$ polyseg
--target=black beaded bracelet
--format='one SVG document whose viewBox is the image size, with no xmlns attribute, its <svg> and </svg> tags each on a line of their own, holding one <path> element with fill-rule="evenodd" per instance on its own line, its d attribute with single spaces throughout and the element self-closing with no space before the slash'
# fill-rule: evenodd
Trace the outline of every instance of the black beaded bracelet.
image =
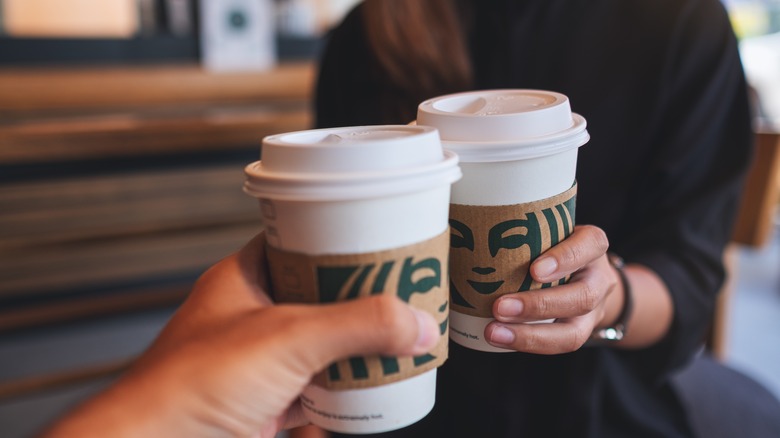
<svg viewBox="0 0 780 438">
<path fill-rule="evenodd" d="M 623 290 L 624 298 L 622 309 L 615 323 L 610 327 L 595 329 L 590 338 L 594 340 L 613 341 L 619 341 L 626 337 L 629 318 L 633 309 L 633 295 L 630 284 L 624 270 L 625 265 L 623 259 L 619 256 L 610 252 L 607 257 L 611 265 L 615 268 L 619 275 Z"/>
</svg>

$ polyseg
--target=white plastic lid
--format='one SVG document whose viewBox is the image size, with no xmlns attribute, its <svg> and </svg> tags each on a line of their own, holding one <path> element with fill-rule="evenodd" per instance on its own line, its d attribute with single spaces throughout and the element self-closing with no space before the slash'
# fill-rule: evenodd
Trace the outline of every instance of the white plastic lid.
<svg viewBox="0 0 780 438">
<path fill-rule="evenodd" d="M 416 124 L 437 127 L 447 148 L 457 153 L 463 162 L 487 162 L 526 159 L 553 154 L 585 144 L 589 139 L 585 119 L 571 111 L 568 98 L 563 94 L 541 90 L 516 89 L 512 90 L 489 90 L 460 93 L 442 96 L 427 100 L 419 105 Z"/>
<path fill-rule="evenodd" d="M 245 167 L 247 179 L 244 185 L 244 192 L 259 198 L 311 201 L 343 200 L 386 196 L 417 191 L 455 182 L 461 177 L 457 156 L 449 151 L 443 151 L 437 129 L 430 127 L 394 125 L 382 125 L 311 130 L 280 134 L 266 137 L 263 141 L 262 159 Z"/>
</svg>

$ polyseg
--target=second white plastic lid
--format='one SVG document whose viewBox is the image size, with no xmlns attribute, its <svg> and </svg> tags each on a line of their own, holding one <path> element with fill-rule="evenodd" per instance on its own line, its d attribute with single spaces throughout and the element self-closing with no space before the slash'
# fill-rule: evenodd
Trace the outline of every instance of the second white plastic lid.
<svg viewBox="0 0 780 438">
<path fill-rule="evenodd" d="M 431 98 L 418 106 L 417 124 L 436 127 L 444 141 L 504 141 L 521 140 L 553 134 L 566 130 L 574 124 L 568 98 L 562 94 L 550 91 L 518 89 L 514 90 L 489 90 L 460 93 Z"/>
<path fill-rule="evenodd" d="M 565 95 L 553 91 L 521 89 L 487 90 L 452 94 L 429 99 L 419 105 L 416 124 L 431 126 L 438 129 L 446 148 L 455 151 L 463 162 L 484 162 L 526 159 L 553 154 L 583 145 L 589 140 L 585 119 L 571 111 L 569 100 Z"/>
</svg>

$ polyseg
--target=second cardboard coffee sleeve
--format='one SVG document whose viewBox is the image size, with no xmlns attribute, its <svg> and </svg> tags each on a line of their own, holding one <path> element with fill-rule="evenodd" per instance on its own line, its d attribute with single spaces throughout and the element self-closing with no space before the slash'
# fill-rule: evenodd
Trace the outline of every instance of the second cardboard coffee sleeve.
<svg viewBox="0 0 780 438">
<path fill-rule="evenodd" d="M 576 183 L 569 190 L 549 198 L 524 204 L 492 206 L 475 206 L 450 204 L 451 246 L 451 287 L 452 309 L 458 313 L 487 318 L 492 318 L 492 305 L 496 298 L 504 294 L 544 288 L 566 282 L 565 277 L 554 283 L 540 283 L 532 279 L 529 270 L 530 265 L 539 255 L 565 238 L 572 232 L 575 223 L 576 187 Z"/>
</svg>

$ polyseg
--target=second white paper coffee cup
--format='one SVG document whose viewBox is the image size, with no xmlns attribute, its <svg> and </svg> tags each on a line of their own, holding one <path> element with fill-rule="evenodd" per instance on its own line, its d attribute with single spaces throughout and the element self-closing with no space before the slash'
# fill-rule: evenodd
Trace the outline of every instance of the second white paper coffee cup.
<svg viewBox="0 0 780 438">
<path fill-rule="evenodd" d="M 416 124 L 436 127 L 439 131 L 444 147 L 458 154 L 464 177 L 452 187 L 452 203 L 467 206 L 505 206 L 529 203 L 553 197 L 571 189 L 575 179 L 578 148 L 589 140 L 585 119 L 572 112 L 568 98 L 563 94 L 541 90 L 486 90 L 442 96 L 425 101 L 419 105 Z M 509 352 L 486 343 L 484 337 L 485 327 L 495 319 L 491 317 L 470 315 L 453 308 L 451 315 L 451 337 L 453 341 L 472 349 L 491 352 Z M 457 288 L 467 289 L 491 268 L 474 266 L 475 273 L 468 273 L 475 278 L 461 283 L 453 281 L 453 292 L 457 293 Z M 473 241 L 487 242 L 487 235 Z M 472 247 L 472 254 L 478 249 Z M 451 258 L 457 257 L 453 251 Z"/>
<path fill-rule="evenodd" d="M 247 166 L 245 191 L 259 200 L 269 246 L 282 250 L 315 256 L 372 253 L 424 242 L 446 232 L 451 184 L 461 177 L 456 154 L 442 150 L 437 130 L 429 127 L 389 126 L 370 126 L 304 131 L 267 137 L 263 142 L 262 160 Z M 377 433 L 401 428 L 420 420 L 432 409 L 435 399 L 436 368 L 404 380 L 367 388 L 331 390 L 312 384 L 307 387 L 301 398 L 309 421 L 328 430 L 347 433 Z M 446 321 L 447 313 L 444 309 L 436 318 Z"/>
</svg>

